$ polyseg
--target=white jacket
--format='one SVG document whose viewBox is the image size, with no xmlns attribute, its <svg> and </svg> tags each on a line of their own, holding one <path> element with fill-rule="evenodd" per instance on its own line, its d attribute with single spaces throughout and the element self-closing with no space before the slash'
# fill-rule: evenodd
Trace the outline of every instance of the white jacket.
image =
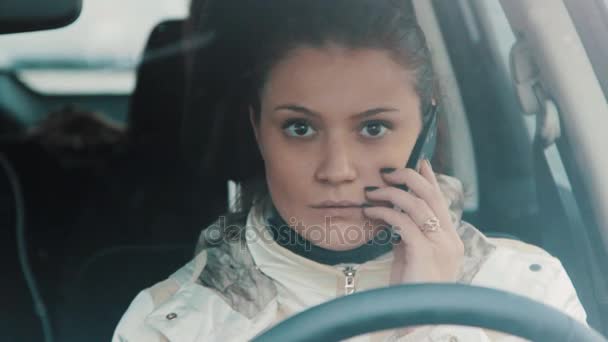
<svg viewBox="0 0 608 342">
<path fill-rule="evenodd" d="M 229 282 L 217 282 L 201 283 L 200 276 L 206 268 L 215 269 L 209 263 L 216 263 L 213 254 L 204 249 L 190 262 L 172 275 L 168 279 L 140 292 L 133 301 L 119 323 L 114 334 L 113 341 L 181 341 L 185 342 L 204 341 L 245 341 L 293 314 L 345 294 L 345 267 L 353 266 L 355 270 L 354 281 L 357 291 L 388 286 L 392 252 L 361 265 L 344 265 L 328 266 L 297 255 L 273 241 L 266 232 L 263 222 L 265 216 L 252 208 L 247 217 L 245 254 L 250 255 L 256 269 L 269 278 L 276 288 L 258 311 L 250 311 L 250 297 L 244 289 L 233 290 L 239 295 L 227 295 L 234 286 Z M 550 305 L 586 324 L 586 315 L 568 275 L 559 261 L 538 247 L 509 239 L 488 239 L 469 224 L 461 224 L 458 231 L 466 246 L 464 273 L 471 275 L 465 283 L 510 291 Z M 517 338 L 480 329 L 445 325 L 421 327 L 404 336 L 399 336 L 396 331 L 379 332 L 353 338 L 348 341 L 473 341 L 522 341 Z M 238 275 L 226 273 L 237 284 L 241 272 L 237 270 Z M 471 250 L 484 248 L 485 253 Z M 254 279 L 256 285 L 262 283 Z M 247 310 L 240 308 L 249 305 Z M 224 254 L 220 259 L 228 258 Z"/>
</svg>

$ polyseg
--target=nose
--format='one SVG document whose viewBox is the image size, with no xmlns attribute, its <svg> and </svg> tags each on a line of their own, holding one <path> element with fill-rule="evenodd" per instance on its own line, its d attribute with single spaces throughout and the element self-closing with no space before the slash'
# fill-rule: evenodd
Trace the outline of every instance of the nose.
<svg viewBox="0 0 608 342">
<path fill-rule="evenodd" d="M 316 171 L 315 177 L 319 182 L 329 184 L 338 185 L 338 184 L 351 182 L 355 180 L 357 176 L 356 168 L 351 157 L 352 154 L 348 147 L 348 144 L 344 141 L 338 141 L 338 139 L 334 139 L 330 142 L 329 138 L 320 151 L 321 161 Z"/>
</svg>

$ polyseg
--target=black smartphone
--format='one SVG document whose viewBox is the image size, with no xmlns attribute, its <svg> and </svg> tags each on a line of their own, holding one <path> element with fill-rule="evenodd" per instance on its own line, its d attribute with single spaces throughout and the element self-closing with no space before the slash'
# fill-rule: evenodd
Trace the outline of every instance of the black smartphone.
<svg viewBox="0 0 608 342">
<path fill-rule="evenodd" d="M 437 105 L 432 105 L 428 112 L 424 117 L 425 119 L 422 130 L 416 142 L 405 167 L 417 170 L 418 172 L 420 161 L 426 159 L 431 160 L 435 150 L 437 138 Z"/>
<path fill-rule="evenodd" d="M 429 109 L 429 111 L 424 117 L 423 127 L 418 137 L 405 167 L 419 171 L 419 162 L 425 159 L 431 160 L 435 151 L 437 140 L 437 105 L 433 104 Z M 392 236 L 393 241 L 397 242 L 401 240 L 401 236 L 393 231 Z M 397 188 L 399 188 L 405 191 L 409 191 L 406 185 L 402 185 Z M 395 209 L 402 210 L 398 207 L 394 206 Z"/>
</svg>

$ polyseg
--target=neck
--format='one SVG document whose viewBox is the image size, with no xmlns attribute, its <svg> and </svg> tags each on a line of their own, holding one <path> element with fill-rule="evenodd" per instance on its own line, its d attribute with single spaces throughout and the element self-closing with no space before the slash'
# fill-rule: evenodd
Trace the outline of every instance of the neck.
<svg viewBox="0 0 608 342">
<path fill-rule="evenodd" d="M 383 234 L 378 233 L 370 240 L 364 244 L 351 250 L 337 251 L 324 248 L 316 245 L 290 227 L 280 215 L 273 205 L 271 212 L 268 218 L 268 228 L 272 235 L 274 240 L 280 245 L 294 253 L 301 256 L 322 264 L 331 265 L 346 263 L 360 264 L 377 258 L 391 251 L 393 246 L 390 240 L 391 235 L 389 230 L 385 228 Z"/>
</svg>

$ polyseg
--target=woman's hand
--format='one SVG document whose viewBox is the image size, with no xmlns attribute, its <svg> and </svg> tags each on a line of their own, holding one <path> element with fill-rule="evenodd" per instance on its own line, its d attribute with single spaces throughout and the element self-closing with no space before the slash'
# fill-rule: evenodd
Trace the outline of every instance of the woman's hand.
<svg viewBox="0 0 608 342">
<path fill-rule="evenodd" d="M 383 170 L 382 174 L 385 181 L 392 186 L 375 189 L 366 187 L 366 195 L 371 203 L 378 201 L 388 202 L 402 209 L 402 213 L 396 209 L 382 206 L 375 206 L 364 208 L 364 214 L 370 219 L 381 220 L 394 228 L 395 232 L 401 235 L 401 240 L 394 245 L 394 258 L 391 275 L 391 284 L 430 282 L 452 282 L 456 281 L 460 272 L 464 256 L 464 246 L 452 223 L 449 209 L 429 162 L 425 160 L 421 164 L 420 173 L 411 169 Z M 411 193 L 402 190 L 404 185 L 411 189 Z M 434 225 L 432 219 L 436 219 Z"/>
</svg>

